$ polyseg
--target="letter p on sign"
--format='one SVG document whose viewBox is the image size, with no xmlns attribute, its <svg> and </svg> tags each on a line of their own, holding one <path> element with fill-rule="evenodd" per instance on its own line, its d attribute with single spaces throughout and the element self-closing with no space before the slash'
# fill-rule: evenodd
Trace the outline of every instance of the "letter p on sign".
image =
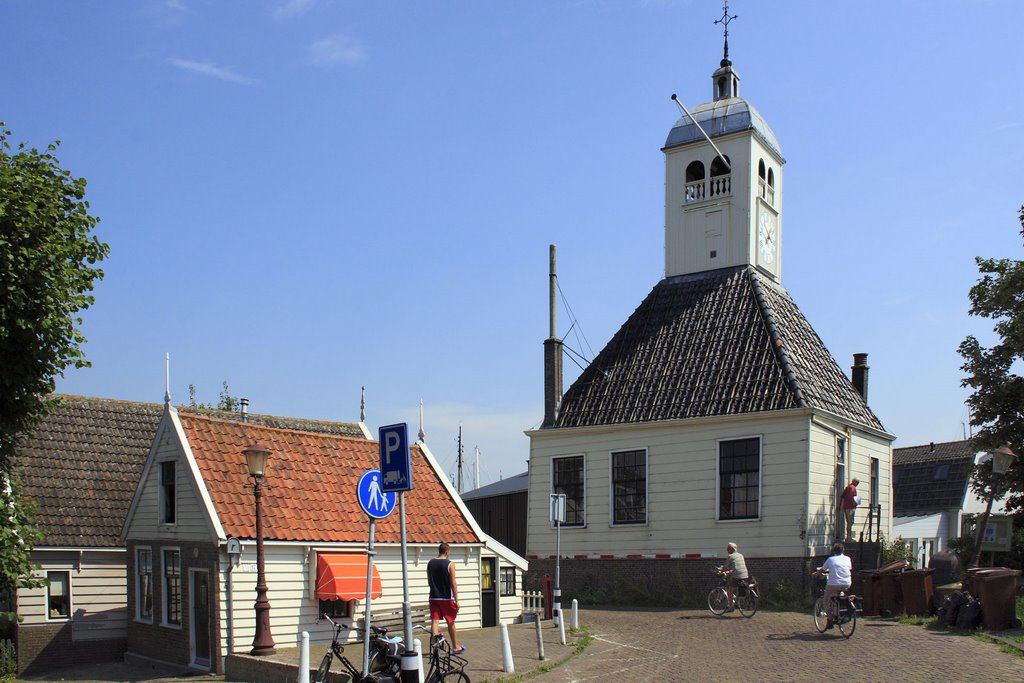
<svg viewBox="0 0 1024 683">
<path fill-rule="evenodd" d="M 379 428 L 380 468 L 382 479 L 381 489 L 385 492 L 407 491 L 412 489 L 410 454 L 407 425 L 403 423 Z"/>
</svg>

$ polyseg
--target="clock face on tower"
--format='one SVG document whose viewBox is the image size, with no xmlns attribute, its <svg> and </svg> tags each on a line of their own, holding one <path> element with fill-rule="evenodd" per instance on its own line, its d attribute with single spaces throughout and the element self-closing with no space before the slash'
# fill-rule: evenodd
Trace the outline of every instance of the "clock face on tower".
<svg viewBox="0 0 1024 683">
<path fill-rule="evenodd" d="M 759 215 L 758 224 L 757 243 L 759 259 L 762 264 L 773 267 L 775 263 L 777 246 L 777 237 L 775 223 L 773 215 L 769 211 L 762 210 Z"/>
</svg>

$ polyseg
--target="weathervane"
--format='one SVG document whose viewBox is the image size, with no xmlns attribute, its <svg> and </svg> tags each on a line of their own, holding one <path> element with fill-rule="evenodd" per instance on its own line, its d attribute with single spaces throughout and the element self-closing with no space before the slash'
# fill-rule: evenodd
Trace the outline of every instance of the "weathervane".
<svg viewBox="0 0 1024 683">
<path fill-rule="evenodd" d="M 729 36 L 728 26 L 731 21 L 738 18 L 738 15 L 729 15 L 729 11 L 728 0 L 723 0 L 723 15 L 721 18 L 714 21 L 715 24 L 722 24 L 724 27 L 724 54 L 721 66 L 727 66 L 731 64 L 728 53 L 728 34 Z"/>
</svg>

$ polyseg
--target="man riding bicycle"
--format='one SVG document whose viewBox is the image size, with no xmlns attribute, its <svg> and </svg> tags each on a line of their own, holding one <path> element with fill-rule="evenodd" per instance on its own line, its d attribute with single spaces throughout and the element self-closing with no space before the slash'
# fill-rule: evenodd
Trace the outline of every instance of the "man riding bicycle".
<svg viewBox="0 0 1024 683">
<path fill-rule="evenodd" d="M 736 606 L 735 595 L 736 589 L 741 583 L 745 584 L 749 577 L 745 563 L 744 556 L 738 552 L 738 547 L 735 543 L 731 542 L 727 544 L 727 555 L 726 562 L 722 569 L 723 573 L 727 575 L 726 591 L 729 599 L 729 606 L 728 611 L 734 610 Z"/>
<path fill-rule="evenodd" d="M 832 555 L 825 561 L 821 567 L 813 572 L 813 576 L 827 576 L 824 600 L 826 607 L 829 611 L 828 628 L 832 628 L 837 617 L 836 610 L 836 602 L 833 598 L 838 598 L 841 592 L 849 592 L 852 584 L 852 559 L 844 554 L 845 549 L 842 543 L 836 542 L 831 549 Z"/>
</svg>

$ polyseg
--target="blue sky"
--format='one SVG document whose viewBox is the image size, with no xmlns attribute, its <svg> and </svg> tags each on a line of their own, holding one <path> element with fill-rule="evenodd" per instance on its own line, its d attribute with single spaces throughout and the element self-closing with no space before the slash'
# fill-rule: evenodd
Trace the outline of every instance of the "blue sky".
<svg viewBox="0 0 1024 683">
<path fill-rule="evenodd" d="M 111 254 L 83 326 L 92 369 L 70 372 L 57 383 L 61 392 L 159 403 L 164 395 L 164 353 L 170 353 L 172 399 L 187 403 L 190 382 L 204 401 L 216 402 L 223 380 L 257 412 L 348 421 L 359 418 L 360 387 L 365 385 L 369 428 L 406 420 L 415 435 L 422 398 L 428 444 L 446 469 L 453 468 L 460 422 L 468 457 L 480 446 L 482 484 L 526 470 L 529 430 L 542 420 L 542 341 L 547 335 L 548 244 L 557 244 L 560 285 L 578 322 L 572 333 L 566 308 L 559 310 L 559 331 L 574 349 L 595 355 L 663 275 L 663 158 L 660 149 L 678 116 L 671 93 L 690 107 L 709 100 L 722 42 L 718 0 L 419 2 L 129 0 L 97 2 L 0 0 L 5 26 L 0 62 L 6 65 L 0 112 L 16 139 L 41 147 L 59 138 L 61 164 L 89 181 L 88 198 Z M 1019 44 L 1024 5 L 1014 0 L 969 0 L 837 3 L 733 0 L 729 48 L 744 96 L 766 117 L 785 154 L 783 283 L 847 374 L 855 352 L 870 353 L 870 404 L 901 446 L 962 438 L 967 418 L 957 345 L 970 332 L 990 341 L 988 322 L 968 318 L 967 290 L 979 278 L 973 256 L 1022 257 L 1016 212 L 1024 198 L 1024 92 Z M 566 388 L 579 371 L 567 360 Z"/>
</svg>

